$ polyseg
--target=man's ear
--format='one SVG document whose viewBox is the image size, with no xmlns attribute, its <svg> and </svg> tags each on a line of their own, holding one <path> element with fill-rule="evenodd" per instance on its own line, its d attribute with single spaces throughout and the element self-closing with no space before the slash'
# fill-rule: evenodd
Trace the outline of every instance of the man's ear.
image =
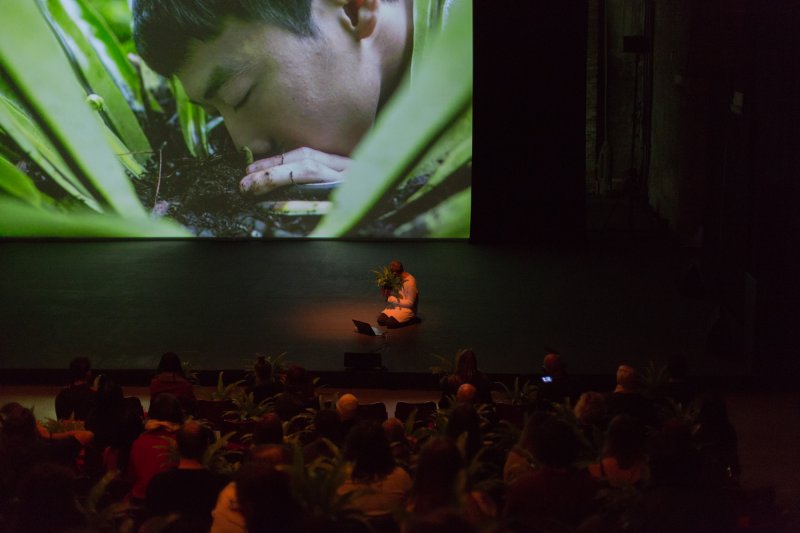
<svg viewBox="0 0 800 533">
<path fill-rule="evenodd" d="M 374 32 L 377 25 L 380 0 L 335 0 L 344 5 L 343 9 L 350 23 L 350 29 L 354 35 L 359 40 L 370 37 Z"/>
</svg>

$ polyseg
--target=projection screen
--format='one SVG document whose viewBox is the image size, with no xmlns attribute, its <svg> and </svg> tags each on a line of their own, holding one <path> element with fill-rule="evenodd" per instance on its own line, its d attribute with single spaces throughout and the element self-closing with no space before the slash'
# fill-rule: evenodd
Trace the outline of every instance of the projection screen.
<svg viewBox="0 0 800 533">
<path fill-rule="evenodd" d="M 364 239 L 469 238 L 471 197 L 473 54 L 472 0 L 393 0 L 334 3 L 305 0 L 295 2 L 186 0 L 180 3 L 149 0 L 5 0 L 0 25 L 0 238 L 333 238 Z M 169 5 L 181 5 L 175 14 Z"/>
</svg>

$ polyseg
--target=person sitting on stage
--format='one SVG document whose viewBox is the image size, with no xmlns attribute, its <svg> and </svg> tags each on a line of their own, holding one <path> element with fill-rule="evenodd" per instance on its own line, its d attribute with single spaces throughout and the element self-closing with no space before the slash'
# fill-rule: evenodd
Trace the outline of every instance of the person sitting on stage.
<svg viewBox="0 0 800 533">
<path fill-rule="evenodd" d="M 415 278 L 409 273 L 404 271 L 403 265 L 399 260 L 394 260 L 390 263 L 389 268 L 394 275 L 400 277 L 403 282 L 402 286 L 397 295 L 392 295 L 388 289 L 383 289 L 383 294 L 387 301 L 390 305 L 381 312 L 377 319 L 378 324 L 392 329 L 408 325 L 414 321 L 416 317 L 418 296 L 419 292 Z"/>
</svg>

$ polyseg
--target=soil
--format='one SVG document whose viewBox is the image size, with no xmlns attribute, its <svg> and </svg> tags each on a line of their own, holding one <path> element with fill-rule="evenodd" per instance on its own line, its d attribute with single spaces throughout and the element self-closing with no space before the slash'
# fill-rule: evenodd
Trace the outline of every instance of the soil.
<svg viewBox="0 0 800 533">
<path fill-rule="evenodd" d="M 175 220 L 199 237 L 243 238 L 300 237 L 308 235 L 319 221 L 320 216 L 288 216 L 271 214 L 261 207 L 262 202 L 288 199 L 286 191 L 277 191 L 267 197 L 249 198 L 239 193 L 238 183 L 246 175 L 244 156 L 235 151 L 226 154 L 216 155 L 204 160 L 183 157 L 163 162 L 159 178 L 157 157 L 144 176 L 134 182 L 141 201 L 156 214 L 167 216 Z M 304 199 L 295 193 L 291 199 Z"/>
</svg>

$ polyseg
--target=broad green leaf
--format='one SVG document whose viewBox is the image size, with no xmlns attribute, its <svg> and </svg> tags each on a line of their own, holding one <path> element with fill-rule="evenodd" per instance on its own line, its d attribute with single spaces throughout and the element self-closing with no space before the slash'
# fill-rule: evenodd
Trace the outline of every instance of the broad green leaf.
<svg viewBox="0 0 800 533">
<path fill-rule="evenodd" d="M 397 228 L 397 236 L 417 236 L 421 228 L 426 236 L 438 238 L 468 238 L 470 233 L 471 193 L 471 187 L 457 193 L 427 212 L 417 217 L 410 222 Z"/>
<path fill-rule="evenodd" d="M 209 147 L 207 137 L 206 123 L 207 117 L 204 109 L 190 101 L 179 79 L 173 76 L 170 83 L 177 108 L 179 121 L 184 140 L 188 150 L 194 157 L 205 158 L 209 155 Z"/>
<path fill-rule="evenodd" d="M 33 115 L 40 121 L 40 126 L 72 171 L 98 200 L 123 217 L 145 218 L 145 212 L 119 162 L 107 145 L 101 123 L 85 103 L 85 93 L 75 76 L 68 59 L 37 5 L 31 1 L 15 0 L 5 3 L 0 23 L 0 62 L 10 82 Z"/>
<path fill-rule="evenodd" d="M 46 197 L 35 186 L 31 178 L 2 156 L 0 156 L 0 187 L 10 194 L 36 207 L 40 206 Z"/>
<path fill-rule="evenodd" d="M 311 237 L 334 237 L 345 236 L 367 217 L 375 205 L 386 195 L 416 166 L 431 144 L 435 142 L 471 108 L 472 88 L 472 2 L 462 2 L 454 4 L 449 14 L 450 22 L 433 41 L 428 43 L 425 60 L 421 63 L 411 86 L 403 86 L 378 117 L 375 125 L 359 145 L 353 155 L 354 162 L 342 187 L 335 192 L 333 209 L 313 232 Z"/>
<path fill-rule="evenodd" d="M 65 213 L 35 208 L 16 200 L 0 197 L 0 237 L 96 237 L 111 238 L 134 237 L 166 238 L 173 237 L 190 237 L 189 233 L 175 222 L 148 218 L 125 219 L 112 215 L 81 213 Z"/>
<path fill-rule="evenodd" d="M 50 141 L 33 121 L 12 101 L 0 94 L 0 126 L 30 158 L 52 179 L 69 194 L 83 202 L 88 206 L 96 211 L 102 211 L 100 206 L 74 174 L 55 149 Z"/>
<path fill-rule="evenodd" d="M 46 8 L 52 25 L 68 50 L 74 64 L 88 85 L 90 92 L 100 95 L 104 101 L 104 113 L 115 131 L 140 162 L 145 162 L 150 158 L 152 151 L 149 141 L 144 133 L 132 108 L 142 109 L 138 89 L 138 76 L 122 51 L 115 37 L 91 6 L 80 0 L 46 0 Z"/>
</svg>

